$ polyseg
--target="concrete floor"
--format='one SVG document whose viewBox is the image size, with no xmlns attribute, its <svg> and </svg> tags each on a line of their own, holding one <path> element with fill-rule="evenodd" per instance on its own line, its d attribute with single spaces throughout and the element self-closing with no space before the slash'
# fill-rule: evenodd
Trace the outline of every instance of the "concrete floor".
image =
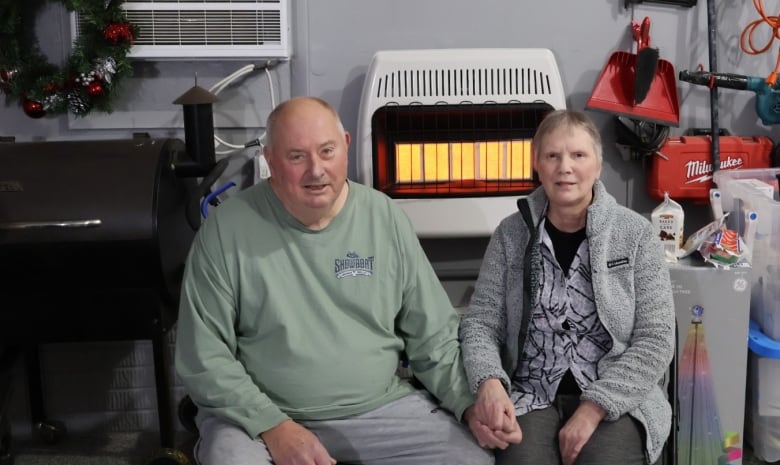
<svg viewBox="0 0 780 465">
<path fill-rule="evenodd" d="M 113 433 L 109 435 L 94 436 L 90 435 L 68 436 L 56 444 L 43 444 L 39 441 L 20 441 L 13 444 L 14 465 L 159 465 L 179 465 L 194 464 L 191 453 L 195 438 L 185 433 L 181 438 L 177 438 L 177 447 L 173 450 L 182 456 L 182 460 L 168 459 L 172 451 L 165 451 L 159 447 L 159 437 L 153 433 Z M 154 460 L 164 458 L 165 460 Z"/>
<path fill-rule="evenodd" d="M 21 441 L 13 446 L 16 452 L 14 465 L 158 465 L 153 459 L 161 457 L 158 438 L 154 433 L 116 433 L 108 436 L 87 436 L 69 437 L 55 445 L 47 445 L 29 441 Z M 187 460 L 194 465 L 191 454 L 194 437 L 184 432 L 177 440 L 177 451 L 185 454 Z M 754 457 L 751 449 L 746 445 L 743 457 L 742 465 L 755 465 L 780 464 L 780 462 L 766 462 Z M 178 462 L 165 459 L 160 465 L 183 465 L 187 462 Z"/>
</svg>

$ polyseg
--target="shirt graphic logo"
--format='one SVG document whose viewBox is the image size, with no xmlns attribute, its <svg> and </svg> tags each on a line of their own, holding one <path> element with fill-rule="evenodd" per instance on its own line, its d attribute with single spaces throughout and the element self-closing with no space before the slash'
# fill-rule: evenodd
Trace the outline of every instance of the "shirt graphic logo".
<svg viewBox="0 0 780 465">
<path fill-rule="evenodd" d="M 620 266 L 629 264 L 629 258 L 627 257 L 623 257 L 625 258 L 615 259 L 611 260 L 607 262 L 607 269 L 612 268 Z"/>
<path fill-rule="evenodd" d="M 345 258 L 336 258 L 334 261 L 334 269 L 337 280 L 345 277 L 366 276 L 372 276 L 374 268 L 374 257 L 361 258 L 356 252 L 348 252 Z"/>
</svg>

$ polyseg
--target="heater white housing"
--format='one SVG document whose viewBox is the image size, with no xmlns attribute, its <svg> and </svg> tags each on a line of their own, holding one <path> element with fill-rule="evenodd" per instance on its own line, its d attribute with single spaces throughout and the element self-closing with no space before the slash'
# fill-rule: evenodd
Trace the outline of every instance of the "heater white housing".
<svg viewBox="0 0 780 465">
<path fill-rule="evenodd" d="M 197 59 L 289 59 L 291 54 L 289 0 L 210 0 L 202 1 L 162 0 L 136 0 L 124 2 L 121 6 L 128 21 L 136 27 L 138 31 L 128 57 L 139 59 L 160 60 Z M 71 14 L 71 37 L 78 37 L 81 18 L 75 13 Z"/>
<path fill-rule="evenodd" d="M 546 103 L 556 110 L 566 108 L 564 89 L 553 53 L 547 49 L 445 49 L 380 51 L 375 54 L 368 68 L 360 104 L 357 134 L 357 169 L 360 182 L 373 187 L 374 163 L 372 140 L 372 117 L 378 109 L 390 105 L 431 105 L 468 103 Z M 503 218 L 516 211 L 517 195 L 483 197 L 401 198 L 396 200 L 411 219 L 419 237 L 465 237 L 489 236 Z"/>
</svg>

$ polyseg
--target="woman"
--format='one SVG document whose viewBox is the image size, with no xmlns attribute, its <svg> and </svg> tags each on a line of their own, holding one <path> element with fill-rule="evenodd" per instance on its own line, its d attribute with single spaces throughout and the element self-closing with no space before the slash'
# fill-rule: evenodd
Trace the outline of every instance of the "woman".
<svg viewBox="0 0 780 465">
<path fill-rule="evenodd" d="M 602 146 L 598 129 L 584 113 L 560 109 L 549 114 L 540 125 L 532 143 L 533 162 L 542 186 L 517 203 L 520 210 L 503 220 L 490 240 L 467 314 L 463 317 L 460 332 L 465 368 L 477 401 L 467 421 L 482 445 L 496 448 L 497 464 L 585 464 L 616 465 L 656 463 L 670 430 L 671 409 L 661 384 L 675 350 L 675 320 L 670 279 L 661 248 L 647 219 L 618 204 L 599 180 L 602 164 Z M 519 430 L 523 440 L 496 442 L 490 439 Z"/>
</svg>

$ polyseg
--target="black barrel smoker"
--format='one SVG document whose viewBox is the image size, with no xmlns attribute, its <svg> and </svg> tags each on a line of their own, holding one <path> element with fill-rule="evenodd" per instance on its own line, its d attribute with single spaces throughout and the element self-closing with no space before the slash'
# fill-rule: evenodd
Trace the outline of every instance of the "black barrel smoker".
<svg viewBox="0 0 780 465">
<path fill-rule="evenodd" d="M 175 176 L 173 158 L 185 148 L 179 140 L 146 140 L 25 143 L 0 143 L 0 310 L 0 340 L 5 351 L 25 355 L 29 381 L 32 420 L 38 432 L 51 437 L 59 427 L 49 421 L 44 412 L 37 346 L 42 343 L 152 339 L 160 433 L 163 447 L 173 447 L 173 434 L 166 340 L 166 334 L 174 323 L 183 263 L 194 234 L 185 213 L 193 181 Z"/>
<path fill-rule="evenodd" d="M 197 212 L 202 191 L 194 180 L 202 175 L 213 180 L 214 154 L 211 94 L 197 86 L 174 102 L 184 104 L 185 143 L 177 139 L 140 137 L 127 140 L 0 143 L 0 464 L 12 462 L 6 410 L 12 365 L 19 354 L 26 360 L 33 427 L 44 438 L 52 442 L 64 427 L 45 417 L 38 348 L 43 343 L 148 339 L 152 341 L 160 440 L 163 450 L 155 464 L 184 462 L 187 457 L 175 450 L 167 336 L 176 319 L 180 285 L 185 259 L 199 223 Z"/>
</svg>

